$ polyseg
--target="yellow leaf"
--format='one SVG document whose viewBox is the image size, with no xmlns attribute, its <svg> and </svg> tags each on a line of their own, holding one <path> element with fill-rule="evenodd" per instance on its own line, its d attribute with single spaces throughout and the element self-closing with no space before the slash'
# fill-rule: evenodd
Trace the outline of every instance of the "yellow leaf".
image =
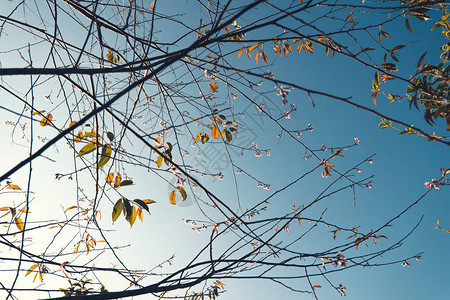
<svg viewBox="0 0 450 300">
<path fill-rule="evenodd" d="M 1 206 L 0 211 L 9 211 L 10 209 L 11 208 L 4 206 L 6 207 L 2 207 Z"/>
<path fill-rule="evenodd" d="M 163 157 L 161 155 L 157 158 L 156 163 L 158 167 L 161 167 L 163 161 Z"/>
<path fill-rule="evenodd" d="M 179 186 L 180 187 L 177 187 L 180 192 L 181 196 L 182 194 L 183 201 L 186 200 L 187 196 L 187 193 L 183 187 Z"/>
<path fill-rule="evenodd" d="M 134 207 L 133 205 L 132 210 L 131 216 L 129 221 L 130 225 L 130 227 L 132 227 L 136 219 L 137 215 L 137 211 L 135 205 Z"/>
<path fill-rule="evenodd" d="M 8 189 L 17 190 L 21 190 L 21 189 L 18 185 L 12 184 L 6 187 Z"/>
<path fill-rule="evenodd" d="M 23 231 L 24 227 L 23 221 L 18 217 L 17 216 L 14 220 L 17 227 L 20 231 Z"/>
<path fill-rule="evenodd" d="M 120 215 L 123 209 L 123 200 L 121 199 L 119 199 L 115 204 L 113 208 L 112 217 L 112 221 L 115 222 Z"/>
<path fill-rule="evenodd" d="M 212 92 L 216 92 L 218 88 L 217 84 L 213 82 L 211 82 L 210 81 L 209 86 L 212 91 Z"/>
<path fill-rule="evenodd" d="M 25 209 L 18 209 L 19 212 L 25 213 L 29 213 L 30 212 Z"/>
<path fill-rule="evenodd" d="M 66 208 L 64 212 L 68 212 L 66 211 L 76 208 L 78 208 L 78 206 L 71 206 L 67 208 Z"/>
<path fill-rule="evenodd" d="M 122 178 L 120 173 L 117 173 L 117 174 L 114 181 L 114 187 L 119 187 L 121 183 Z"/>
<path fill-rule="evenodd" d="M 77 135 L 74 139 L 74 142 L 77 143 L 81 142 L 82 139 L 84 134 L 82 134 L 84 133 L 80 130 Z"/>
<path fill-rule="evenodd" d="M 40 122 L 40 125 L 44 127 L 48 125 L 49 125 L 53 118 L 52 114 L 48 114 L 47 116 L 42 118 Z"/>
<path fill-rule="evenodd" d="M 219 135 L 220 135 L 219 129 L 215 126 L 212 128 L 211 135 L 214 139 L 219 139 Z"/>
<path fill-rule="evenodd" d="M 45 113 L 45 110 L 42 110 L 38 111 L 34 111 L 32 115 L 34 115 L 38 114 L 42 116 L 43 116 L 43 113 Z"/>
<path fill-rule="evenodd" d="M 39 264 L 35 264 L 31 266 L 27 271 L 25 276 L 29 275 L 38 265 Z"/>
<path fill-rule="evenodd" d="M 83 147 L 82 148 L 77 155 L 77 157 L 79 157 L 85 155 L 94 151 L 99 145 L 95 140 L 91 141 Z"/>
<path fill-rule="evenodd" d="M 109 160 L 111 156 L 112 151 L 111 149 L 111 145 L 109 144 L 105 144 L 103 147 L 101 157 L 98 163 L 98 168 L 102 168 Z"/>
<path fill-rule="evenodd" d="M 85 139 L 86 138 L 96 137 L 97 135 L 97 133 L 93 130 L 89 132 L 86 132 L 84 135 Z"/>
<path fill-rule="evenodd" d="M 170 193 L 169 198 L 169 202 L 174 205 L 176 204 L 176 190 L 174 190 Z"/>
</svg>

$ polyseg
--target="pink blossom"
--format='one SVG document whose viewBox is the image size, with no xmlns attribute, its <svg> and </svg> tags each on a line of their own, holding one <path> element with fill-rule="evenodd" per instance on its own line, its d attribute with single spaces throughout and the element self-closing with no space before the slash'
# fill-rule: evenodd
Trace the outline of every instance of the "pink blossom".
<svg viewBox="0 0 450 300">
<path fill-rule="evenodd" d="M 359 145 L 360 143 L 360 142 L 358 138 L 354 138 L 354 144 Z"/>
<path fill-rule="evenodd" d="M 290 113 L 291 112 L 285 111 L 283 117 L 287 119 L 290 119 L 291 118 Z"/>
<path fill-rule="evenodd" d="M 421 257 L 421 255 L 419 255 L 416 257 L 416 261 L 420 261 Z"/>
<path fill-rule="evenodd" d="M 267 150 L 266 152 L 267 156 L 271 156 L 271 150 Z"/>
<path fill-rule="evenodd" d="M 331 263 L 335 266 L 339 265 L 343 267 L 341 268 L 345 268 L 346 267 L 346 263 L 347 259 L 344 256 L 341 251 L 339 251 L 337 257 L 336 256 L 336 261 L 334 261 Z"/>
<path fill-rule="evenodd" d="M 432 188 L 432 184 L 429 182 L 425 182 L 424 184 L 426 188 Z"/>
<path fill-rule="evenodd" d="M 400 265 L 403 267 L 409 267 L 410 265 L 406 260 Z"/>
</svg>

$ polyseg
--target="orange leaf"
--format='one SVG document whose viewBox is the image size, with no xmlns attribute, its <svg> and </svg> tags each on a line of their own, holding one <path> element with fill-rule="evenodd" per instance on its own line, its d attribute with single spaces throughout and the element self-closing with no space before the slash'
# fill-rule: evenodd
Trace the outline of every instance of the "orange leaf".
<svg viewBox="0 0 450 300">
<path fill-rule="evenodd" d="M 117 173 L 117 174 L 114 181 L 114 187 L 119 187 L 121 182 L 121 180 L 122 178 L 120 173 Z"/>
<path fill-rule="evenodd" d="M 314 284 L 314 288 L 321 288 L 321 286 L 317 284 Z"/>
<path fill-rule="evenodd" d="M 238 57 L 239 59 L 244 49 L 244 47 L 243 47 L 239 50 L 238 55 Z"/>
<path fill-rule="evenodd" d="M 218 87 L 216 83 L 212 82 L 211 83 L 210 81 L 209 86 L 212 91 L 213 92 L 217 91 Z"/>
<path fill-rule="evenodd" d="M 66 208 L 64 212 L 68 212 L 66 211 L 76 208 L 78 208 L 78 206 L 71 206 L 67 208 Z"/>
<path fill-rule="evenodd" d="M 78 121 L 73 121 L 69 124 L 69 128 L 70 127 L 76 124 L 77 122 Z"/>
<path fill-rule="evenodd" d="M 17 216 L 14 220 L 17 227 L 20 231 L 23 231 L 24 229 L 24 225 L 22 220 L 18 217 Z"/>
<path fill-rule="evenodd" d="M 22 189 L 17 185 L 13 184 L 12 184 L 8 186 L 7 185 L 7 189 L 20 190 Z"/>
<path fill-rule="evenodd" d="M 48 125 L 49 125 L 53 118 L 52 114 L 48 114 L 47 116 L 42 118 L 40 122 L 40 125 L 44 127 Z"/>
<path fill-rule="evenodd" d="M 153 10 L 155 3 L 155 2 L 154 0 L 151 4 L 150 9 L 151 10 Z"/>
<path fill-rule="evenodd" d="M 212 129 L 211 136 L 215 139 L 219 139 L 219 136 L 220 134 L 219 130 L 215 125 Z"/>
<path fill-rule="evenodd" d="M 105 179 L 107 183 L 109 183 L 113 181 L 114 177 L 114 173 L 109 173 L 107 177 Z"/>
<path fill-rule="evenodd" d="M 174 205 L 176 204 L 176 190 L 174 190 L 170 193 L 169 198 L 169 202 Z"/>
</svg>

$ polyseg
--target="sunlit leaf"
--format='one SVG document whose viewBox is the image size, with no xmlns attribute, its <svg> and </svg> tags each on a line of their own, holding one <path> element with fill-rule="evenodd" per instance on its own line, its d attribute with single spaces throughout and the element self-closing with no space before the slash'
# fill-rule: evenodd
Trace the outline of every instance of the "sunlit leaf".
<svg viewBox="0 0 450 300">
<path fill-rule="evenodd" d="M 174 205 L 176 204 L 176 190 L 174 190 L 170 193 L 169 198 L 169 202 Z"/>
<path fill-rule="evenodd" d="M 214 139 L 219 139 L 219 137 L 220 133 L 218 128 L 216 127 L 218 126 L 215 126 L 212 128 L 211 135 Z"/>
<path fill-rule="evenodd" d="M 259 46 L 259 43 L 253 45 L 248 49 L 248 53 L 250 53 L 256 48 Z"/>
<path fill-rule="evenodd" d="M 238 59 L 240 57 L 244 49 L 244 47 L 243 47 L 239 50 L 238 55 Z"/>
<path fill-rule="evenodd" d="M 183 187 L 179 186 L 177 187 L 180 192 L 181 196 L 182 194 L 182 199 L 183 201 L 186 200 L 187 196 L 187 192 L 186 191 Z"/>
<path fill-rule="evenodd" d="M 38 115 L 36 114 L 43 116 L 43 114 L 47 111 L 43 110 L 39 110 L 41 111 L 35 111 L 31 114 L 34 115 Z"/>
<path fill-rule="evenodd" d="M 111 183 L 113 181 L 114 177 L 114 173 L 109 173 L 107 177 L 105 179 L 107 183 Z"/>
<path fill-rule="evenodd" d="M 201 137 L 202 133 L 200 130 L 197 134 L 196 138 L 195 139 L 197 143 L 198 143 Z"/>
<path fill-rule="evenodd" d="M 123 209 L 123 201 L 124 200 L 120 199 L 115 203 L 112 214 L 112 221 L 115 222 L 120 215 Z"/>
<path fill-rule="evenodd" d="M 117 173 L 117 174 L 114 180 L 114 187 L 119 187 L 121 183 L 122 179 L 122 177 L 120 173 Z"/>
<path fill-rule="evenodd" d="M 69 124 L 69 128 L 70 127 L 76 124 L 77 122 L 78 121 L 73 121 Z"/>
<path fill-rule="evenodd" d="M 101 157 L 99 161 L 97 166 L 98 168 L 102 168 L 110 159 L 112 151 L 111 146 L 110 144 L 105 144 L 102 148 L 102 152 Z"/>
<path fill-rule="evenodd" d="M 213 82 L 211 82 L 210 81 L 209 86 L 212 92 L 216 92 L 218 88 L 217 84 Z"/>
<path fill-rule="evenodd" d="M 25 275 L 26 276 L 30 274 L 38 265 L 39 264 L 35 264 L 31 266 L 27 271 Z"/>
<path fill-rule="evenodd" d="M 153 10 L 155 3 L 155 1 L 153 1 L 150 6 L 150 10 Z"/>
<path fill-rule="evenodd" d="M 142 200 L 142 201 L 147 204 L 151 204 L 156 203 L 156 201 L 148 199 L 146 199 Z"/>
<path fill-rule="evenodd" d="M 137 211 L 135 207 L 133 205 L 131 215 L 129 219 L 130 227 L 132 227 L 136 219 L 137 215 Z"/>
<path fill-rule="evenodd" d="M 157 167 L 161 167 L 163 161 L 163 157 L 161 155 L 157 158 L 156 163 Z"/>
<path fill-rule="evenodd" d="M 75 208 L 79 208 L 79 206 L 71 206 L 67 208 L 66 208 L 64 212 L 66 212 L 70 210 Z"/>
<path fill-rule="evenodd" d="M 90 153 L 94 151 L 100 145 L 96 142 L 98 141 L 91 141 L 83 147 L 82 148 L 77 155 L 77 157 L 79 157 Z"/>
<path fill-rule="evenodd" d="M 142 222 L 143 221 L 143 217 L 142 208 L 138 208 L 137 211 L 137 215 L 141 221 Z"/>
<path fill-rule="evenodd" d="M 322 287 L 318 284 L 314 284 L 314 288 L 320 288 Z"/>
<path fill-rule="evenodd" d="M 6 187 L 8 189 L 17 190 L 21 190 L 21 189 L 18 185 L 14 184 L 11 184 Z"/>
<path fill-rule="evenodd" d="M 15 219 L 14 220 L 17 227 L 20 231 L 23 231 L 24 230 L 24 226 L 23 222 L 19 217 L 15 217 Z"/>
<path fill-rule="evenodd" d="M 44 127 L 48 125 L 49 125 L 53 118 L 52 114 L 48 114 L 47 116 L 42 118 L 40 122 L 40 125 Z"/>
<path fill-rule="evenodd" d="M 18 209 L 19 212 L 25 213 L 29 213 L 30 212 L 25 209 Z"/>
</svg>

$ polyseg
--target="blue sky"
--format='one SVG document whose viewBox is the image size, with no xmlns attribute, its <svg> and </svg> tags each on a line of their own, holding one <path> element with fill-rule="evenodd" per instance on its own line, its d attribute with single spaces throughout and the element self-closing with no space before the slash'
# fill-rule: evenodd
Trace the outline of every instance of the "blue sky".
<svg viewBox="0 0 450 300">
<path fill-rule="evenodd" d="M 361 232 L 368 232 L 381 226 L 397 215 L 427 191 L 423 183 L 440 176 L 440 167 L 449 165 L 448 146 L 407 135 L 399 136 L 395 130 L 377 128 L 381 118 L 337 101 L 312 94 L 315 108 L 305 93 L 297 89 L 290 91 L 287 104 L 283 106 L 272 82 L 266 80 L 254 90 L 268 92 L 265 98 L 242 87 L 242 92 L 258 103 L 264 103 L 264 109 L 277 119 L 293 104 L 296 108 L 290 119 L 280 118 L 279 123 L 289 130 L 314 129 L 303 133 L 299 140 L 312 149 L 345 147 L 344 158 L 338 157 L 331 162 L 342 172 L 371 156 L 374 164 L 366 162 L 360 167 L 361 173 L 353 171 L 354 179 L 373 176 L 371 189 L 356 188 L 356 206 L 352 190 L 348 189 L 331 196 L 309 211 L 305 217 L 318 218 L 323 211 L 325 220 L 347 227 L 361 226 Z M 242 95 L 233 100 L 225 92 L 225 83 L 219 82 L 219 99 L 209 103 L 222 109 L 224 103 L 232 103 L 233 119 L 239 126 L 231 144 L 248 149 L 241 154 L 240 149 L 212 140 L 194 148 L 187 128 L 179 132 L 182 150 L 174 155 L 175 161 L 181 161 L 180 153 L 187 151 L 186 164 L 207 173 L 224 172 L 224 181 L 193 173 L 191 174 L 234 210 L 249 208 L 317 165 L 317 160 L 304 158 L 304 149 L 284 134 L 279 138 L 280 129 Z M 389 247 L 407 234 L 423 216 L 419 226 L 401 247 L 377 259 L 378 263 L 400 260 L 423 251 L 421 261 L 409 260 L 410 267 L 402 267 L 400 262 L 387 266 L 364 268 L 351 266 L 342 272 L 331 273 L 328 278 L 335 285 L 341 283 L 347 288 L 347 299 L 414 299 L 443 298 L 450 293 L 447 281 L 450 265 L 446 256 L 450 247 L 448 236 L 434 227 L 438 219 L 443 227 L 448 228 L 449 191 L 444 187 L 430 192 L 428 196 L 381 233 L 387 236 L 382 245 L 360 246 L 359 250 L 350 249 L 343 254 L 349 257 Z M 117 252 L 130 269 L 151 269 L 175 254 L 172 266 L 164 264 L 161 272 L 171 272 L 186 264 L 209 239 L 210 231 L 195 232 L 184 220 L 205 220 L 191 194 L 202 195 L 198 190 L 188 190 L 189 200 L 174 206 L 167 199 L 175 180 L 171 174 L 152 169 L 117 163 L 110 170 L 128 175 L 136 185 L 122 189 L 127 198 L 152 199 L 158 202 L 151 205 L 151 215 L 144 215 L 144 222 L 137 221 L 131 230 L 122 216 L 113 225 L 110 218 L 112 207 L 118 196 L 109 190 L 100 205 L 102 216 L 100 224 L 114 245 L 127 246 Z M 374 71 L 368 70 L 353 60 L 336 54 L 334 58 L 326 57 L 323 49 L 317 46 L 314 54 L 295 53 L 286 58 L 274 57 L 271 42 L 266 47 L 272 65 L 260 67 L 274 73 L 276 79 L 295 83 L 300 86 L 342 97 L 351 97 L 352 101 L 431 132 L 442 132 L 442 119 L 433 128 L 423 121 L 421 112 L 409 108 L 407 104 L 388 103 L 384 96 L 378 95 L 377 107 L 373 105 L 370 89 Z M 77 204 L 76 185 L 68 179 L 55 180 L 55 174 L 73 171 L 75 161 L 78 167 L 84 165 L 62 141 L 44 153 L 46 154 L 33 162 L 32 195 L 30 222 L 45 219 L 64 219 L 63 209 Z M 435 60 L 439 53 L 437 49 L 443 42 L 438 31 L 430 33 L 431 24 L 410 20 L 415 33 L 410 33 L 400 19 L 383 27 L 393 38 L 387 45 L 406 44 L 407 48 L 400 50 L 400 74 L 406 76 L 415 70 L 417 61 L 424 51 L 428 51 L 427 58 Z M 323 179 L 319 170 L 269 200 L 268 209 L 255 219 L 291 213 L 293 203 L 307 205 L 338 175 L 333 171 L 330 177 Z M 226 280 L 223 299 L 308 299 L 312 295 L 298 294 L 268 280 Z M 57 126 L 67 126 L 67 111 L 56 78 L 47 82 L 35 88 L 36 105 L 52 112 Z M 0 168 L 4 172 L 28 156 L 28 132 L 23 139 L 19 128 L 11 136 L 12 126 L 4 124 L 0 132 L 3 143 L 0 154 L 4 158 Z M 296 245 L 303 251 L 316 252 L 345 243 L 348 233 L 338 233 L 339 240 L 333 242 L 332 233 L 324 226 L 318 226 Z M 17 52 L 8 52 L 11 48 L 26 45 L 27 35 L 21 36 L 10 27 L 1 35 L 0 60 L 2 67 L 24 66 Z M 145 111 L 146 105 L 139 106 L 141 118 L 132 119 L 132 126 L 150 132 L 160 129 L 160 115 L 154 113 L 158 103 L 163 103 L 161 92 L 150 82 L 147 87 L 155 102 L 151 112 Z M 186 1 L 178 1 L 185 14 L 178 16 L 189 26 L 198 27 L 200 17 L 207 22 L 208 17 L 204 10 Z M 150 150 L 129 134 L 123 144 L 124 150 L 135 155 L 149 156 Z M 156 24 L 164 31 L 157 36 L 162 42 L 175 40 L 177 35 L 164 35 L 183 32 L 183 25 L 161 22 Z M 335 299 L 341 296 L 319 276 L 311 278 L 313 284 L 322 285 L 316 291 L 320 299 Z M 48 251 L 54 254 L 63 244 L 72 248 L 78 228 L 61 235 Z M 79 182 L 87 198 L 94 196 L 95 186 L 87 170 L 79 172 Z M 51 243 L 52 235 L 44 231 L 36 234 L 30 247 L 39 253 Z M 84 41 L 85 32 L 74 30 L 68 22 L 63 25 L 65 37 L 75 44 Z M 230 62 L 241 69 L 254 68 L 256 63 L 243 55 L 238 60 L 236 52 L 229 55 Z M 0 88 L 3 107 L 19 112 L 23 105 Z M 292 223 L 289 233 L 280 234 L 281 239 L 288 241 L 303 233 L 309 226 L 305 220 L 302 227 Z M 35 149 L 43 144 L 36 136 L 51 138 L 57 132 L 47 127 L 43 128 L 35 123 Z M 128 288 L 128 283 L 116 281 L 116 277 L 99 275 L 109 290 Z M 2 78 L 21 93 L 26 92 L 29 78 Z M 237 24 L 245 24 L 271 10 L 266 6 L 244 15 Z M 34 63 L 42 68 L 48 45 L 35 45 Z M 271 27 L 266 30 L 248 34 L 246 38 L 253 39 L 281 34 L 281 30 Z M 187 80 L 183 72 L 176 80 L 169 70 L 160 79 L 169 85 Z M 27 169 L 25 167 L 12 177 L 13 183 L 26 186 Z M 6 206 L 23 201 L 23 195 L 4 194 L 2 200 Z M 385 87 L 393 93 L 404 94 L 406 86 L 394 80 Z M 236 237 L 229 233 L 214 247 L 218 254 Z M 362 25 L 377 21 L 381 17 L 355 12 Z M 157 12 L 174 15 L 173 4 L 157 2 Z M 125 52 L 124 41 L 106 33 L 104 39 Z M 119 132 L 119 126 L 106 115 L 103 131 Z M 288 282 L 294 289 L 309 290 L 308 281 L 296 279 Z M 16 121 L 17 117 L 3 109 L 0 115 L 4 121 Z M 297 275 L 295 270 L 280 269 L 273 274 L 290 276 Z M 71 258 L 71 263 L 85 263 L 90 257 L 82 255 Z M 179 106 L 195 118 L 196 111 L 188 105 L 179 102 Z M 270 150 L 270 156 L 263 150 L 260 158 L 254 155 L 253 143 L 258 144 L 258 149 Z M 207 79 L 197 70 L 204 91 L 209 92 Z M 102 256 L 102 262 L 109 266 L 115 259 L 108 253 Z M 194 135 L 205 128 L 194 124 L 187 127 Z M 225 52 L 238 50 L 242 45 L 223 45 Z M 32 280 L 22 275 L 17 283 L 30 286 Z M 370 55 L 379 63 L 384 53 L 376 50 Z M 197 96 L 199 92 L 194 85 L 182 91 Z M 209 207 L 199 204 L 219 221 L 220 216 Z M 114 109 L 125 109 L 128 102 L 120 100 Z M 118 76 L 116 90 L 128 84 Z M 367 36 L 362 35 L 358 41 L 373 46 Z M 170 49 L 176 49 L 192 41 L 187 38 Z M 10 11 L 12 3 L 1 3 L 0 8 Z M 258 182 L 270 185 L 270 191 L 257 187 Z M 330 150 L 316 152 L 319 157 L 328 157 Z M 173 134 L 169 132 L 166 140 L 175 144 Z M 327 19 L 317 23 L 328 30 Z M 235 174 L 238 168 L 251 175 Z M 227 119 L 231 119 L 230 110 L 224 110 Z M 155 279 L 149 278 L 142 282 L 147 285 Z M 85 101 L 85 108 L 89 110 L 90 101 Z M 46 281 L 44 287 L 56 287 Z M 50 94 L 52 103 L 43 97 Z M 337 36 L 344 42 L 348 41 L 346 37 Z M 66 284 L 63 277 L 57 284 Z M 284 25 L 298 26 L 290 21 Z M 313 13 L 304 18 L 316 18 Z M 233 167 L 225 150 L 229 151 Z M 354 146 L 355 137 L 361 142 Z M 87 59 L 82 66 L 90 66 Z M 134 90 L 129 97 L 137 96 Z M 327 270 L 337 269 L 330 265 Z M 104 170 L 99 176 L 105 178 Z"/>
</svg>

